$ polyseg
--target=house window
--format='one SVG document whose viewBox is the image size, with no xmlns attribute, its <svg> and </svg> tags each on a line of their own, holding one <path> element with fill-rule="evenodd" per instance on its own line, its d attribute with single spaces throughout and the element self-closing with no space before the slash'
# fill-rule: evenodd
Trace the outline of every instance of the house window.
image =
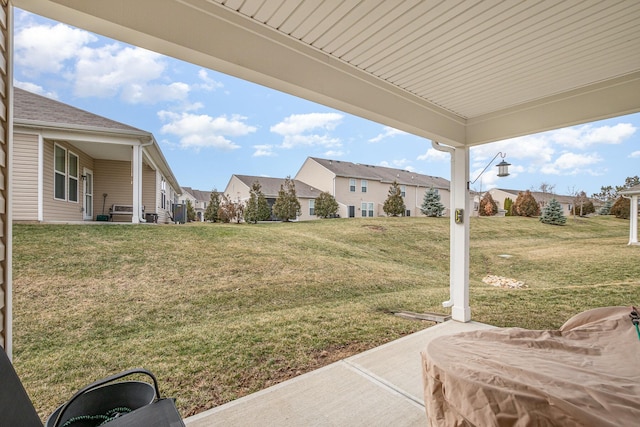
<svg viewBox="0 0 640 427">
<path fill-rule="evenodd" d="M 350 188 L 350 192 L 355 192 L 356 190 L 356 180 L 354 179 L 350 179 L 349 182 Z"/>
<path fill-rule="evenodd" d="M 367 180 L 361 180 L 361 191 L 364 192 L 362 193 L 367 192 L 367 187 L 368 183 Z"/>
<path fill-rule="evenodd" d="M 166 209 L 167 204 L 166 193 L 166 182 L 163 176 L 161 179 L 161 207 L 162 209 Z"/>
<path fill-rule="evenodd" d="M 315 201 L 316 200 L 313 199 L 309 200 L 309 214 L 310 216 L 314 216 L 315 214 Z"/>
<path fill-rule="evenodd" d="M 401 191 L 401 195 L 402 197 L 406 197 L 406 185 L 401 185 L 400 187 Z"/>
<path fill-rule="evenodd" d="M 363 202 L 361 205 L 361 211 L 362 217 L 373 217 L 374 215 L 373 206 L 374 208 L 374 203 Z"/>
<path fill-rule="evenodd" d="M 66 200 L 66 150 L 56 144 L 54 147 L 54 198 L 60 200 Z"/>
<path fill-rule="evenodd" d="M 71 152 L 68 152 L 68 201 L 73 202 L 78 202 L 79 186 L 79 160 L 78 156 Z"/>
</svg>

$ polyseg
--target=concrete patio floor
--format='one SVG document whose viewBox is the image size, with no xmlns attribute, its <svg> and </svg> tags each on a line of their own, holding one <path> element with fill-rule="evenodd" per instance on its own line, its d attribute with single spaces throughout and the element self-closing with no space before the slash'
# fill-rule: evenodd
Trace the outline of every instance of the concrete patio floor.
<svg viewBox="0 0 640 427">
<path fill-rule="evenodd" d="M 464 323 L 453 321 L 447 321 L 354 356 L 342 360 L 247 396 L 185 419 L 186 427 L 225 426 L 406 426 L 427 426 L 427 419 L 423 401 L 420 352 L 433 338 L 459 332 L 491 328 L 492 326 L 475 322 Z"/>
</svg>

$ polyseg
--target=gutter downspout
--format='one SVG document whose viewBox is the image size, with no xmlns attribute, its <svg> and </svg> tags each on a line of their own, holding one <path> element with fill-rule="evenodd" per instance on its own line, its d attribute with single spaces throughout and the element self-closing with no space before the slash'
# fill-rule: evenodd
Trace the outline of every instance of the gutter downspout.
<svg viewBox="0 0 640 427">
<path fill-rule="evenodd" d="M 455 247 L 454 230 L 452 221 L 454 221 L 454 216 L 452 210 L 455 205 L 455 189 L 453 185 L 450 185 L 450 206 L 449 210 L 450 218 L 450 264 L 452 261 L 452 255 L 454 252 Z M 436 141 L 432 141 L 432 148 L 438 151 L 448 153 L 450 154 L 450 163 L 451 175 L 453 178 L 453 174 L 455 162 L 455 158 L 454 154 L 455 150 L 453 147 L 442 145 Z M 451 264 L 450 267 L 450 298 L 442 303 L 442 307 L 448 308 L 452 307 L 454 303 L 453 300 L 453 296 L 454 278 Z"/>
</svg>

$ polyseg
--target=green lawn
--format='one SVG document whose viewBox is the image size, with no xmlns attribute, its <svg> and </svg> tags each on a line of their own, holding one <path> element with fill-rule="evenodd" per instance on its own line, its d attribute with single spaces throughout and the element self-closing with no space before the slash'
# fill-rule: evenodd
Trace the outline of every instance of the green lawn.
<svg viewBox="0 0 640 427">
<path fill-rule="evenodd" d="M 14 225 L 14 352 L 16 369 L 43 419 L 80 387 L 96 379 L 132 367 L 143 366 L 157 374 L 163 394 L 176 397 L 182 415 L 190 415 L 432 325 L 389 315 L 392 310 L 444 312 L 440 303 L 448 298 L 449 220 L 445 218 L 378 218 L 247 225 L 193 224 L 176 226 L 122 225 Z M 569 220 L 564 227 L 545 225 L 533 218 L 472 218 L 470 283 L 473 320 L 500 326 L 556 329 L 570 316 L 589 308 L 608 305 L 629 305 L 640 302 L 640 247 L 627 247 L 629 222 L 609 217 Z M 515 290 L 495 288 L 480 281 L 487 273 L 523 280 L 528 288 Z"/>
</svg>

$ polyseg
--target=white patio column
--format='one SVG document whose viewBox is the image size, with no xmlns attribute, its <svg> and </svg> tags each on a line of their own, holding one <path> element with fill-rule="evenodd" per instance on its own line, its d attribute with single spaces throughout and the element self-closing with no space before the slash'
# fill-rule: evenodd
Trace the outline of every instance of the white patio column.
<svg viewBox="0 0 640 427">
<path fill-rule="evenodd" d="M 638 243 L 638 195 L 632 195 L 630 202 L 630 236 L 629 245 L 637 245 Z"/>
<path fill-rule="evenodd" d="M 142 147 L 139 145 L 133 145 L 132 164 L 132 178 L 133 192 L 132 199 L 133 208 L 132 223 L 140 223 L 141 211 L 141 184 L 142 180 L 141 176 L 142 172 Z"/>
<path fill-rule="evenodd" d="M 469 180 L 469 149 L 465 147 L 456 147 L 453 153 L 451 188 L 453 188 L 450 224 L 452 243 L 450 260 L 452 319 L 461 322 L 467 322 L 471 320 L 471 313 L 469 303 L 469 240 L 470 230 L 469 225 L 470 209 L 468 184 Z"/>
<path fill-rule="evenodd" d="M 441 145 L 433 141 L 432 146 L 436 150 L 450 153 L 451 157 L 450 209 L 450 300 L 443 302 L 443 306 L 452 308 L 452 318 L 457 321 L 468 322 L 471 318 L 469 303 L 469 220 L 469 193 L 468 189 L 469 175 L 469 148 L 455 148 Z M 456 218 L 456 210 L 460 213 Z"/>
</svg>

